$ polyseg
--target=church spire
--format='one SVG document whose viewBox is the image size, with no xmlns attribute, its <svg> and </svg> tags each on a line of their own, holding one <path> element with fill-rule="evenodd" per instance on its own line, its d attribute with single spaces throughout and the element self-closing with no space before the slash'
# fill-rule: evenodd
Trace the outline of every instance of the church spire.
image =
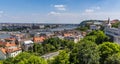
<svg viewBox="0 0 120 64">
<path fill-rule="evenodd" d="M 108 16 L 108 24 L 110 24 L 110 18 Z"/>
<path fill-rule="evenodd" d="M 110 18 L 108 16 L 108 22 L 107 27 L 110 28 L 111 28 Z"/>
</svg>

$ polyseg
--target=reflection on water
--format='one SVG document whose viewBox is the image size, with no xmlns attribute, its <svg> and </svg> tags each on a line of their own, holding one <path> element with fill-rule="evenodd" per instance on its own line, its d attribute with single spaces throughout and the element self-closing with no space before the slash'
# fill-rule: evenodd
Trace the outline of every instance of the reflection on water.
<svg viewBox="0 0 120 64">
<path fill-rule="evenodd" d="M 68 30 L 74 29 L 78 26 L 64 26 L 66 27 L 62 27 L 51 29 L 51 31 L 57 31 Z"/>
<path fill-rule="evenodd" d="M 12 36 L 9 34 L 0 34 L 0 39 L 8 38 Z"/>
</svg>

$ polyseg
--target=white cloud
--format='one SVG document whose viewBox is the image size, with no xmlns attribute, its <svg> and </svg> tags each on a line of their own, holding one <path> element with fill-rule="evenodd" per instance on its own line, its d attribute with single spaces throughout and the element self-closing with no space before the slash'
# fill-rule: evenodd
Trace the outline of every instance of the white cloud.
<svg viewBox="0 0 120 64">
<path fill-rule="evenodd" d="M 51 11 L 51 12 L 47 14 L 49 15 L 60 15 L 60 13 L 58 12 Z"/>
<path fill-rule="evenodd" d="M 94 11 L 94 9 L 87 9 L 86 8 L 85 13 L 93 13 Z"/>
<path fill-rule="evenodd" d="M 95 8 L 98 10 L 102 9 L 98 6 L 98 7 Z"/>
<path fill-rule="evenodd" d="M 20 21 L 25 22 L 30 22 L 33 23 L 33 22 L 37 23 L 35 22 L 40 23 L 71 23 L 71 24 L 75 23 L 79 23 L 84 20 L 96 19 L 103 20 L 108 18 L 109 17 L 112 19 L 119 19 L 120 13 L 119 12 L 113 13 L 115 12 L 111 13 L 113 12 L 98 12 L 95 8 L 93 9 L 89 8 L 84 11 L 88 13 L 68 13 L 59 11 L 55 11 L 55 10 L 48 13 L 49 14 L 45 13 L 47 14 L 33 13 L 29 15 L 23 15 L 25 14 L 21 15 L 5 15 L 5 13 L 4 12 L 0 12 L 0 13 L 4 13 L 2 14 L 0 14 L 0 22 L 6 22 L 4 21 L 9 22 L 7 21 L 12 22 L 22 22 Z M 95 7 L 98 9 L 99 9 L 99 7 Z"/>
<path fill-rule="evenodd" d="M 0 11 L 0 14 L 3 14 L 4 12 L 5 11 Z"/>
<path fill-rule="evenodd" d="M 4 11 L 0 11 L 0 18 L 3 17 Z"/>
<path fill-rule="evenodd" d="M 95 10 L 100 10 L 102 8 L 98 6 L 94 7 L 91 8 Z"/>
<path fill-rule="evenodd" d="M 66 6 L 64 5 L 54 5 L 54 9 L 55 8 L 58 10 L 62 11 L 66 11 Z"/>
<path fill-rule="evenodd" d="M 91 7 L 87 9 L 85 9 L 85 13 L 93 13 L 99 11 L 101 8 L 98 6 L 94 6 L 96 7 Z"/>
</svg>

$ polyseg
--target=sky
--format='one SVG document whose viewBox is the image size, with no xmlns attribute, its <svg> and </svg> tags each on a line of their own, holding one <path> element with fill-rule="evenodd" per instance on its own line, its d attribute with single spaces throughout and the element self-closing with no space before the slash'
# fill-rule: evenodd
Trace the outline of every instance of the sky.
<svg viewBox="0 0 120 64">
<path fill-rule="evenodd" d="M 108 16 L 109 17 L 112 19 L 120 19 L 120 0 L 0 0 L 0 23 L 6 23 L 4 22 L 15 23 L 69 23 L 74 24 L 79 23 L 84 20 L 92 20 L 90 19 L 96 20 L 94 19 L 103 20 L 107 20 Z"/>
</svg>

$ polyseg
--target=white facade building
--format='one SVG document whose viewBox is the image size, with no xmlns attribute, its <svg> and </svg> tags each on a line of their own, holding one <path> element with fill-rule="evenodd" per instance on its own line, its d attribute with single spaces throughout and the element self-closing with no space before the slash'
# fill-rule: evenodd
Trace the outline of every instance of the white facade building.
<svg viewBox="0 0 120 64">
<path fill-rule="evenodd" d="M 74 41 L 72 42 L 77 43 L 81 40 L 80 39 L 84 38 L 80 35 L 76 36 L 72 36 L 64 37 L 65 40 Z"/>
<path fill-rule="evenodd" d="M 119 43 L 120 45 L 120 26 L 119 28 L 115 28 L 111 27 L 110 19 L 108 19 L 108 23 L 105 29 L 105 34 L 111 37 L 111 40 L 116 43 Z"/>
<path fill-rule="evenodd" d="M 19 50 L 9 53 L 8 54 L 9 57 L 14 57 L 18 55 L 18 54 L 22 52 L 22 50 Z"/>
<path fill-rule="evenodd" d="M 18 54 L 22 52 L 21 48 L 9 48 L 11 49 L 7 48 L 0 48 L 0 59 L 2 60 L 10 57 L 14 57 L 18 55 Z"/>
<path fill-rule="evenodd" d="M 33 44 L 33 41 L 29 40 L 25 41 L 22 43 L 25 45 L 29 44 Z"/>
<path fill-rule="evenodd" d="M 4 55 L 4 52 L 0 51 L 0 60 L 2 60 L 7 58 L 5 53 Z"/>
<path fill-rule="evenodd" d="M 90 25 L 90 29 L 92 30 L 96 30 L 100 29 L 100 26 L 94 25 Z"/>
</svg>

